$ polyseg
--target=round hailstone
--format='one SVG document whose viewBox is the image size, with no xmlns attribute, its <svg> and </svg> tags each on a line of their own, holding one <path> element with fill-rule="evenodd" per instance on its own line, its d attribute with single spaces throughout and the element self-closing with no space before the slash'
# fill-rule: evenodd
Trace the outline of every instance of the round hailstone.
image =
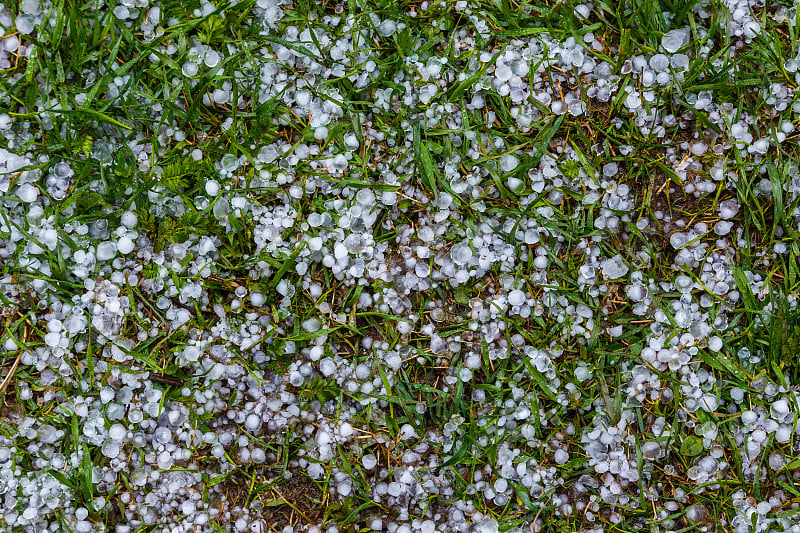
<svg viewBox="0 0 800 533">
<path fill-rule="evenodd" d="M 120 445 L 116 442 L 111 441 L 104 444 L 101 449 L 101 453 L 106 457 L 110 459 L 114 459 L 119 455 L 120 451 Z"/>
<path fill-rule="evenodd" d="M 670 243 L 673 248 L 677 250 L 683 247 L 687 244 L 688 240 L 686 233 L 677 232 L 670 235 Z"/>
<path fill-rule="evenodd" d="M 519 306 L 524 304 L 526 300 L 526 296 L 524 292 L 520 290 L 516 289 L 511 291 L 508 295 L 508 303 L 513 306 Z"/>
<path fill-rule="evenodd" d="M 714 336 L 709 339 L 708 346 L 711 351 L 715 352 L 719 352 L 723 346 L 723 342 L 721 338 L 717 336 Z"/>
<path fill-rule="evenodd" d="M 724 236 L 730 233 L 733 226 L 732 222 L 725 220 L 720 220 L 715 224 L 713 229 L 715 234 L 719 236 Z"/>
<path fill-rule="evenodd" d="M 657 442 L 652 441 L 648 441 L 642 444 L 642 453 L 645 458 L 650 459 L 657 459 L 661 457 L 662 450 L 661 445 Z"/>
<path fill-rule="evenodd" d="M 451 258 L 455 264 L 460 265 L 464 265 L 468 264 L 473 257 L 473 253 L 471 248 L 469 244 L 463 242 L 455 244 L 452 248 L 450 253 Z"/>
<path fill-rule="evenodd" d="M 27 203 L 31 203 L 35 201 L 38 197 L 38 190 L 35 186 L 28 184 L 22 184 L 17 190 L 17 195 L 21 201 Z"/>
<path fill-rule="evenodd" d="M 611 162 L 603 165 L 603 175 L 607 177 L 612 177 L 616 175 L 618 171 L 618 164 L 615 162 Z"/>
<path fill-rule="evenodd" d="M 662 38 L 662 46 L 667 53 L 672 54 L 676 53 L 690 42 L 691 33 L 689 28 L 677 28 L 679 29 L 672 30 L 664 34 Z"/>
<path fill-rule="evenodd" d="M 604 260 L 601 264 L 602 271 L 605 279 L 618 279 L 623 277 L 629 270 L 625 264 L 620 254 L 618 254 L 610 259 Z"/>
<path fill-rule="evenodd" d="M 97 251 L 96 256 L 97 260 L 102 261 L 106 261 L 112 259 L 116 256 L 117 248 L 117 244 L 113 242 L 109 241 L 101 242 L 97 247 Z"/>
<path fill-rule="evenodd" d="M 44 339 L 46 344 L 50 347 L 54 348 L 58 346 L 61 340 L 62 336 L 59 332 L 50 332 L 46 334 Z"/>
<path fill-rule="evenodd" d="M 748 409 L 747 411 L 742 412 L 741 417 L 742 423 L 746 426 L 751 426 L 756 423 L 759 417 L 757 413 Z"/>
<path fill-rule="evenodd" d="M 730 219 L 736 216 L 739 211 L 740 206 L 737 201 L 732 199 L 721 201 L 718 207 L 719 211 L 720 217 L 724 219 Z"/>
<path fill-rule="evenodd" d="M 266 299 L 265 295 L 262 293 L 257 291 L 253 291 L 249 296 L 251 304 L 256 307 L 260 307 L 265 303 Z"/>
<path fill-rule="evenodd" d="M 524 186 L 524 182 L 516 177 L 512 176 L 507 179 L 507 186 L 510 191 L 517 193 L 523 190 Z"/>
<path fill-rule="evenodd" d="M 234 171 L 238 168 L 239 164 L 239 160 L 235 155 L 231 154 L 225 154 L 222 158 L 221 162 L 221 166 L 223 170 L 230 172 Z"/>
<path fill-rule="evenodd" d="M 126 255 L 133 251 L 134 247 L 134 243 L 131 238 L 125 236 L 120 239 L 117 244 L 117 248 L 120 253 Z"/>
<path fill-rule="evenodd" d="M 198 65 L 193 61 L 188 61 L 182 65 L 182 69 L 181 69 L 184 76 L 190 78 L 195 76 L 198 72 Z"/>
<path fill-rule="evenodd" d="M 372 470 L 377 464 L 377 459 L 374 454 L 369 453 L 362 456 L 362 463 L 364 467 L 368 470 Z"/>
<path fill-rule="evenodd" d="M 213 50 L 211 50 L 206 53 L 204 60 L 205 64 L 208 68 L 213 68 L 219 64 L 220 60 L 220 54 Z"/>
<path fill-rule="evenodd" d="M 138 218 L 136 214 L 130 211 L 126 211 L 121 217 L 121 222 L 123 226 L 129 229 L 133 229 L 138 223 Z"/>
<path fill-rule="evenodd" d="M 126 437 L 127 433 L 127 429 L 121 423 L 116 423 L 109 428 L 109 438 L 115 441 L 120 441 Z"/>
<path fill-rule="evenodd" d="M 506 173 L 510 172 L 517 168 L 519 164 L 519 159 L 512 154 L 504 154 L 501 158 L 500 163 L 500 167 L 503 172 Z"/>
<path fill-rule="evenodd" d="M 534 264 L 535 268 L 542 270 L 547 268 L 549 263 L 549 258 L 545 255 L 538 255 L 534 260 Z"/>
<path fill-rule="evenodd" d="M 674 280 L 674 285 L 678 291 L 685 294 L 691 292 L 691 289 L 694 283 L 692 279 L 685 275 L 680 275 Z"/>
</svg>

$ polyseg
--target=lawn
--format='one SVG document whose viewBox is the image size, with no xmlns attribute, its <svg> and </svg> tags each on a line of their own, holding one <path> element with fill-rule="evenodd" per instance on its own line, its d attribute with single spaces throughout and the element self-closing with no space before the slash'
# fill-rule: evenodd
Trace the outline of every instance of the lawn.
<svg viewBox="0 0 800 533">
<path fill-rule="evenodd" d="M 763 1 L 387 0 L 233 0 L 19 0 L 0 9 L 0 531 L 89 533 L 586 532 L 800 532 L 800 262 L 800 12 L 789 0 Z"/>
</svg>

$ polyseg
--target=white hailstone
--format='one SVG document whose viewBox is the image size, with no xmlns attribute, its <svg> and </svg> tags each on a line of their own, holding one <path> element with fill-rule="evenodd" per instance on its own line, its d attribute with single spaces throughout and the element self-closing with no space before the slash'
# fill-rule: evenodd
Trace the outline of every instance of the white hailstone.
<svg viewBox="0 0 800 533">
<path fill-rule="evenodd" d="M 618 171 L 618 166 L 616 162 L 611 162 L 603 165 L 603 175 L 607 177 L 612 177 L 616 175 Z"/>
<path fill-rule="evenodd" d="M 211 50 L 206 53 L 204 60 L 205 65 L 209 68 L 213 68 L 219 64 L 221 58 L 219 53 L 213 50 Z"/>
<path fill-rule="evenodd" d="M 769 455 L 768 462 L 770 467 L 773 471 L 777 471 L 783 467 L 785 463 L 785 455 L 778 453 L 774 453 Z"/>
<path fill-rule="evenodd" d="M 369 453 L 363 456 L 361 460 L 364 468 L 368 470 L 372 470 L 377 464 L 377 458 L 373 454 Z"/>
<path fill-rule="evenodd" d="M 517 168 L 519 164 L 519 159 L 514 155 L 509 153 L 502 156 L 500 162 L 500 167 L 503 172 L 506 173 L 510 172 Z"/>
<path fill-rule="evenodd" d="M 692 287 L 694 284 L 693 280 L 688 276 L 682 274 L 677 277 L 674 282 L 675 288 L 680 292 L 685 294 L 691 292 Z"/>
<path fill-rule="evenodd" d="M 329 377 L 336 372 L 336 363 L 330 358 L 326 357 L 319 362 L 319 370 L 325 377 Z"/>
<path fill-rule="evenodd" d="M 130 237 L 124 236 L 118 241 L 117 246 L 118 251 L 122 254 L 125 255 L 129 254 L 134 248 L 134 242 Z"/>
<path fill-rule="evenodd" d="M 775 432 L 775 440 L 780 443 L 785 443 L 790 441 L 792 437 L 792 431 L 791 427 L 784 426 L 780 426 Z"/>
<path fill-rule="evenodd" d="M 325 446 L 329 444 L 333 441 L 333 436 L 327 430 L 321 429 L 317 431 L 315 439 L 319 446 Z"/>
<path fill-rule="evenodd" d="M 220 185 L 218 181 L 213 179 L 207 181 L 205 185 L 205 189 L 206 193 L 210 196 L 216 196 L 220 191 Z"/>
<path fill-rule="evenodd" d="M 758 414 L 751 410 L 747 410 L 741 413 L 741 419 L 742 423 L 746 426 L 751 426 L 757 422 L 758 418 Z"/>
<path fill-rule="evenodd" d="M 719 220 L 714 226 L 714 233 L 719 236 L 724 236 L 730 233 L 733 226 L 733 223 L 727 220 Z"/>
<path fill-rule="evenodd" d="M 261 464 L 266 461 L 266 453 L 262 448 L 256 447 L 251 451 L 250 458 L 254 463 Z"/>
<path fill-rule="evenodd" d="M 61 333 L 55 332 L 48 332 L 44 338 L 45 342 L 49 347 L 53 348 L 58 347 L 61 341 L 62 337 Z"/>
<path fill-rule="evenodd" d="M 38 197 L 38 190 L 35 186 L 26 183 L 20 186 L 17 190 L 17 195 L 21 201 L 27 203 L 31 203 L 35 201 Z"/>
<path fill-rule="evenodd" d="M 259 416 L 253 413 L 251 413 L 246 417 L 245 422 L 245 426 L 249 432 L 256 432 L 261 425 L 261 420 Z"/>
<path fill-rule="evenodd" d="M 129 229 L 133 229 L 138 223 L 138 218 L 136 214 L 130 211 L 126 211 L 121 217 L 121 224 L 125 227 Z"/>
<path fill-rule="evenodd" d="M 732 199 L 721 201 L 718 207 L 719 211 L 720 217 L 724 219 L 730 219 L 736 216 L 739 211 L 740 207 L 737 201 Z"/>
<path fill-rule="evenodd" d="M 710 350 L 714 352 L 718 352 L 722 349 L 723 345 L 722 339 L 718 336 L 714 336 L 709 339 L 708 346 Z"/>
<path fill-rule="evenodd" d="M 312 317 L 304 321 L 303 321 L 301 325 L 304 330 L 309 333 L 318 331 L 321 327 L 321 322 L 317 317 Z"/>
<path fill-rule="evenodd" d="M 249 296 L 250 301 L 253 306 L 258 307 L 262 306 L 266 302 L 266 298 L 264 294 L 258 291 L 253 291 Z"/>
<path fill-rule="evenodd" d="M 788 403 L 786 399 L 782 398 L 772 403 L 770 410 L 771 417 L 778 421 L 782 421 L 788 416 L 790 412 Z"/>
<path fill-rule="evenodd" d="M 526 296 L 524 292 L 520 290 L 516 289 L 511 291 L 508 295 L 508 303 L 513 306 L 518 306 L 523 305 L 526 301 Z"/>
<path fill-rule="evenodd" d="M 462 242 L 453 245 L 450 254 L 451 258 L 456 265 L 464 265 L 470 262 L 473 257 L 473 253 L 471 248 L 469 244 Z"/>
<path fill-rule="evenodd" d="M 691 325 L 692 321 L 692 317 L 691 313 L 683 309 L 679 309 L 679 310 L 675 312 L 674 318 L 676 325 L 680 328 L 687 328 Z"/>
<path fill-rule="evenodd" d="M 506 181 L 507 188 L 511 191 L 516 193 L 522 191 L 524 188 L 524 182 L 520 179 L 511 175 Z"/>
<path fill-rule="evenodd" d="M 534 260 L 534 264 L 535 268 L 542 270 L 547 268 L 549 264 L 549 258 L 545 255 L 538 255 Z"/>
<path fill-rule="evenodd" d="M 560 448 L 554 452 L 554 460 L 556 464 L 561 465 L 566 464 L 569 460 L 569 453 L 564 450 Z"/>
<path fill-rule="evenodd" d="M 102 404 L 106 404 L 110 402 L 114 399 L 115 395 L 114 390 L 109 387 L 103 387 L 100 391 L 100 397 Z"/>
<path fill-rule="evenodd" d="M 476 533 L 499 533 L 500 530 L 498 522 L 493 518 L 489 517 L 485 517 L 478 522 L 474 524 L 473 531 Z"/>
<path fill-rule="evenodd" d="M 110 459 L 113 459 L 119 456 L 120 451 L 120 447 L 119 443 L 111 441 L 112 442 L 107 442 L 103 445 L 101 449 L 101 453 L 106 457 Z"/>
<path fill-rule="evenodd" d="M 117 244 L 113 242 L 109 241 L 105 241 L 100 243 L 97 247 L 96 258 L 100 261 L 106 261 L 111 259 L 116 256 L 117 248 Z"/>
<path fill-rule="evenodd" d="M 109 438 L 115 441 L 121 441 L 126 437 L 127 433 L 127 429 L 123 425 L 119 423 L 114 423 L 109 429 Z"/>
<path fill-rule="evenodd" d="M 670 237 L 670 243 L 673 248 L 677 250 L 685 246 L 689 240 L 686 234 L 679 232 L 675 232 Z"/>
<path fill-rule="evenodd" d="M 645 458 L 650 459 L 658 459 L 663 455 L 661 446 L 658 442 L 652 441 L 646 441 L 642 446 L 642 453 Z"/>
<path fill-rule="evenodd" d="M 645 297 L 647 292 L 645 286 L 641 283 L 636 283 L 629 285 L 626 289 L 626 294 L 632 301 L 637 302 L 641 302 Z"/>
<path fill-rule="evenodd" d="M 627 266 L 624 262 L 620 254 L 617 255 L 609 259 L 603 261 L 601 264 L 602 271 L 604 279 L 618 279 L 623 277 L 629 270 Z"/>
<path fill-rule="evenodd" d="M 672 30 L 664 34 L 662 38 L 662 46 L 667 53 L 672 54 L 676 53 L 690 42 L 691 34 L 691 30 L 688 28 L 677 28 L 679 29 Z"/>
<path fill-rule="evenodd" d="M 181 69 L 182 73 L 185 77 L 190 78 L 196 76 L 198 72 L 198 66 L 196 62 L 192 61 L 188 61 L 183 64 Z"/>
</svg>

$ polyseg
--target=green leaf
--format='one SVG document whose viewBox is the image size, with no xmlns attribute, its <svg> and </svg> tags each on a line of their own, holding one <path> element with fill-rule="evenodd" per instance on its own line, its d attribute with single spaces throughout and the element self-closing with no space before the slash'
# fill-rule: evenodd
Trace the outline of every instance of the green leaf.
<svg viewBox="0 0 800 533">
<path fill-rule="evenodd" d="M 704 452 L 703 440 L 696 436 L 690 435 L 685 437 L 681 445 L 680 452 L 684 457 L 694 457 L 699 455 Z"/>
</svg>

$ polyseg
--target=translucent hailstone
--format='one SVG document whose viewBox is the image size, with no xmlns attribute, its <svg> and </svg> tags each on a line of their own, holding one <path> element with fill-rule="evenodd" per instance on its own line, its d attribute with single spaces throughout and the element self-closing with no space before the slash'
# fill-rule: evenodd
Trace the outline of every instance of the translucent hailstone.
<svg viewBox="0 0 800 533">
<path fill-rule="evenodd" d="M 661 445 L 657 442 L 651 441 L 647 441 L 642 446 L 642 453 L 645 458 L 650 459 L 658 459 L 663 455 Z"/>
<path fill-rule="evenodd" d="M 686 509 L 686 519 L 691 523 L 696 524 L 708 522 L 711 518 L 710 514 L 706 507 L 701 504 L 695 504 Z"/>
<path fill-rule="evenodd" d="M 756 412 L 750 410 L 742 411 L 741 418 L 742 423 L 746 426 L 751 426 L 756 423 L 759 417 Z"/>
<path fill-rule="evenodd" d="M 607 177 L 611 177 L 615 176 L 618 172 L 618 164 L 615 162 L 611 162 L 603 165 L 603 175 Z"/>
<path fill-rule="evenodd" d="M 542 270 L 547 268 L 549 261 L 548 257 L 545 255 L 538 255 L 534 260 L 534 264 L 535 268 Z"/>
<path fill-rule="evenodd" d="M 115 257 L 117 252 L 117 244 L 113 242 L 109 241 L 104 241 L 97 246 L 96 258 L 100 261 L 106 261 L 111 259 Z"/>
<path fill-rule="evenodd" d="M 186 61 L 183 65 L 181 70 L 184 76 L 190 78 L 196 76 L 198 72 L 198 65 L 193 61 Z"/>
<path fill-rule="evenodd" d="M 478 522 L 474 524 L 473 531 L 476 533 L 499 533 L 500 530 L 498 522 L 492 517 L 485 517 Z"/>
<path fill-rule="evenodd" d="M 737 201 L 732 199 L 723 200 L 723 201 L 719 203 L 718 208 L 720 217 L 724 219 L 729 219 L 733 218 L 738 214 L 740 207 Z"/>
<path fill-rule="evenodd" d="M 17 195 L 21 201 L 27 203 L 31 203 L 35 201 L 38 197 L 38 190 L 35 186 L 26 183 L 20 186 L 17 190 Z"/>
<path fill-rule="evenodd" d="M 675 279 L 674 284 L 675 288 L 680 292 L 685 294 L 690 292 L 695 282 L 688 276 L 684 275 L 680 275 Z"/>
<path fill-rule="evenodd" d="M 503 172 L 506 173 L 510 172 L 517 168 L 519 164 L 519 159 L 515 155 L 511 154 L 504 154 L 500 160 L 500 167 Z"/>
<path fill-rule="evenodd" d="M 368 470 L 372 470 L 377 464 L 377 459 L 374 454 L 368 453 L 363 456 L 361 460 L 364 467 Z"/>
<path fill-rule="evenodd" d="M 691 325 L 692 321 L 692 317 L 691 313 L 683 309 L 681 309 L 675 312 L 674 318 L 676 325 L 680 328 L 687 328 Z"/>
<path fill-rule="evenodd" d="M 119 443 L 111 441 L 104 444 L 101 449 L 101 453 L 106 457 L 110 459 L 114 459 L 119 455 L 120 451 L 120 447 Z"/>
<path fill-rule="evenodd" d="M 213 68 L 219 64 L 221 57 L 219 53 L 213 50 L 211 50 L 206 53 L 204 60 L 205 65 L 209 68 Z"/>
<path fill-rule="evenodd" d="M 136 214 L 130 211 L 126 211 L 121 217 L 121 224 L 125 227 L 129 229 L 135 228 L 138 222 L 138 218 Z"/>
<path fill-rule="evenodd" d="M 770 414 L 773 419 L 779 421 L 783 421 L 790 413 L 789 405 L 786 399 L 782 398 L 773 403 L 770 408 Z"/>
<path fill-rule="evenodd" d="M 239 164 L 239 160 L 235 155 L 231 154 L 225 154 L 222 158 L 221 163 L 220 163 L 223 170 L 230 172 L 234 171 L 238 168 Z"/>
<path fill-rule="evenodd" d="M 219 194 L 220 188 L 220 183 L 216 180 L 208 180 L 205 185 L 205 189 L 206 193 L 210 196 L 215 196 Z"/>
<path fill-rule="evenodd" d="M 720 220 L 715 224 L 713 229 L 715 234 L 719 236 L 724 236 L 730 233 L 733 226 L 733 223 L 727 220 Z"/>
<path fill-rule="evenodd" d="M 524 304 L 527 298 L 524 292 L 520 290 L 516 289 L 511 291 L 508 295 L 508 303 L 513 306 L 519 306 Z"/>
<path fill-rule="evenodd" d="M 465 265 L 469 263 L 473 256 L 472 249 L 468 243 L 461 242 L 454 245 L 451 249 L 450 256 L 454 263 L 458 265 Z"/>
<path fill-rule="evenodd" d="M 622 259 L 621 255 L 618 254 L 610 259 L 604 260 L 601 264 L 604 279 L 619 279 L 626 275 L 629 269 Z"/>
<path fill-rule="evenodd" d="M 678 28 L 665 33 L 662 38 L 662 46 L 667 53 L 673 54 L 679 51 L 680 49 L 689 44 L 691 36 L 691 30 L 688 28 Z"/>
<path fill-rule="evenodd" d="M 626 294 L 628 298 L 635 302 L 641 302 L 645 297 L 647 293 L 645 286 L 641 283 L 638 282 L 628 286 L 626 290 Z"/>
<path fill-rule="evenodd" d="M 61 341 L 62 335 L 57 332 L 48 332 L 45 336 L 44 340 L 46 344 L 50 347 L 57 347 Z"/>
<path fill-rule="evenodd" d="M 681 232 L 677 232 L 670 235 L 670 243 L 673 248 L 677 250 L 685 246 L 689 240 L 686 234 Z"/>
<path fill-rule="evenodd" d="M 721 338 L 717 336 L 714 336 L 709 339 L 708 344 L 709 349 L 714 352 L 719 352 L 723 346 L 723 342 Z"/>
</svg>

